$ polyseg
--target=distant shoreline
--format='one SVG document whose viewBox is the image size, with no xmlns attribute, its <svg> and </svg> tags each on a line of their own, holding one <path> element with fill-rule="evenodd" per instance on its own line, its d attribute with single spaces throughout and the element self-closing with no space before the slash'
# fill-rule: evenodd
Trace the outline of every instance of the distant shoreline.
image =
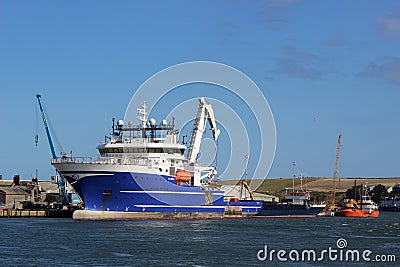
<svg viewBox="0 0 400 267">
<path fill-rule="evenodd" d="M 336 185 L 336 192 L 345 192 L 354 185 L 354 181 L 355 179 L 358 185 L 367 183 L 370 186 L 375 186 L 381 184 L 388 188 L 397 184 L 400 184 L 400 177 L 388 177 L 384 178 L 364 177 L 351 178 L 347 177 L 345 178 L 337 178 Z M 254 191 L 263 192 L 276 192 L 281 191 L 286 189 L 284 188 L 292 188 L 293 182 L 293 178 L 266 178 L 260 183 L 260 179 L 253 179 L 257 184 L 262 184 Z M 303 189 L 307 189 L 308 191 L 321 192 L 327 192 L 332 191 L 334 178 L 330 177 L 303 177 Z M 239 180 L 224 180 L 221 184 L 228 185 L 234 185 Z M 295 179 L 295 189 L 298 189 L 300 185 L 300 180 L 297 176 Z"/>
<path fill-rule="evenodd" d="M 358 185 L 367 183 L 370 186 L 374 186 L 381 184 L 388 188 L 397 184 L 400 184 L 400 177 L 388 177 L 384 178 L 364 177 L 351 178 L 347 177 L 345 178 L 338 178 L 336 182 L 336 192 L 345 192 L 354 185 L 354 180 L 356 180 Z M 259 187 L 252 189 L 258 192 L 277 192 L 285 190 L 287 188 L 292 188 L 293 184 L 293 178 L 267 178 L 265 179 L 253 179 L 254 182 L 250 182 L 250 186 L 253 183 L 260 185 Z M 303 177 L 303 189 L 313 192 L 328 192 L 332 191 L 333 183 L 333 177 Z M 224 185 L 233 185 L 238 184 L 239 179 L 235 180 L 226 180 L 220 181 Z M 7 179 L 2 179 L 0 182 L 0 186 L 5 186 L 9 184 L 12 184 L 13 180 Z M 46 184 L 45 186 L 49 186 L 50 184 L 54 184 L 54 181 L 50 180 L 39 180 L 39 183 Z M 300 185 L 300 180 L 297 176 L 295 179 L 295 189 L 299 189 Z M 21 180 L 22 181 L 29 181 L 27 180 Z"/>
</svg>

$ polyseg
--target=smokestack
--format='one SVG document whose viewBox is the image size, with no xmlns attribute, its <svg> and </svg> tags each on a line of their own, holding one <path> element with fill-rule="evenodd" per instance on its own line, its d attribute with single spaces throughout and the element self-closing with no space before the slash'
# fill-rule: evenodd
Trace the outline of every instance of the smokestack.
<svg viewBox="0 0 400 267">
<path fill-rule="evenodd" d="M 356 192 L 356 178 L 354 181 L 354 200 L 357 200 L 356 195 L 357 195 Z"/>
<path fill-rule="evenodd" d="M 14 185 L 20 185 L 20 175 L 14 175 L 13 180 Z"/>
</svg>

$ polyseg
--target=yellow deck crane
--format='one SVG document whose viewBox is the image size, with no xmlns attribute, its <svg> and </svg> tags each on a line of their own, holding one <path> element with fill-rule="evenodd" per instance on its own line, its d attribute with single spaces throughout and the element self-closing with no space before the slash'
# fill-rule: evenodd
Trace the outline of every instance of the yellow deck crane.
<svg viewBox="0 0 400 267">
<path fill-rule="evenodd" d="M 242 196 L 242 192 L 243 186 L 249 193 L 251 201 L 252 200 L 256 199 L 255 198 L 254 194 L 247 182 L 243 180 L 241 180 L 241 194 Z M 242 197 L 241 195 L 240 197 Z"/>
</svg>

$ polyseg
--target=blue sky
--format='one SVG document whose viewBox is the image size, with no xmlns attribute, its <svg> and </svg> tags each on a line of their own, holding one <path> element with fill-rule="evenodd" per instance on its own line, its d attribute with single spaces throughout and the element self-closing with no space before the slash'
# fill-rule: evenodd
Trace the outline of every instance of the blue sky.
<svg viewBox="0 0 400 267">
<path fill-rule="evenodd" d="M 274 115 L 277 133 L 277 143 L 275 160 L 268 177 L 287 177 L 291 175 L 291 163 L 296 160 L 298 169 L 308 176 L 333 176 L 336 143 L 339 132 L 343 134 L 340 176 L 345 177 L 391 177 L 400 175 L 399 139 L 400 133 L 400 3 L 396 1 L 273 1 L 83 1 L 77 2 L 35 1 L 0 1 L 0 103 L 1 129 L 0 172 L 4 179 L 11 179 L 14 173 L 28 179 L 38 167 L 40 179 L 48 179 L 54 172 L 50 164 L 50 153 L 42 124 L 39 119 L 39 146 L 35 147 L 34 138 L 36 131 L 36 93 L 42 94 L 45 106 L 57 136 L 65 151 L 72 150 L 74 156 L 96 155 L 95 148 L 109 126 L 112 117 L 123 117 L 126 108 L 136 89 L 153 74 L 169 66 L 184 62 L 198 60 L 214 61 L 229 65 L 243 72 L 257 84 L 267 99 Z"/>
</svg>

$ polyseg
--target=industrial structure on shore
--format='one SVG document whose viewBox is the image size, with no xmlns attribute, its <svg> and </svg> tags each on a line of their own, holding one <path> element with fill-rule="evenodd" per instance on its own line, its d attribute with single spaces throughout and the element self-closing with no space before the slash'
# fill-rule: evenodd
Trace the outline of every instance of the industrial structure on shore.
<svg viewBox="0 0 400 267">
<path fill-rule="evenodd" d="M 78 199 L 73 200 L 74 190 L 70 187 L 66 188 L 71 201 L 68 205 L 63 205 L 63 197 L 58 186 L 57 177 L 52 177 L 52 180 L 40 181 L 36 178 L 33 178 L 29 180 L 22 180 L 20 175 L 14 175 L 13 179 L 2 180 L 2 175 L 0 175 L 0 217 L 68 217 L 72 216 L 72 210 L 77 208 L 79 204 Z"/>
</svg>

